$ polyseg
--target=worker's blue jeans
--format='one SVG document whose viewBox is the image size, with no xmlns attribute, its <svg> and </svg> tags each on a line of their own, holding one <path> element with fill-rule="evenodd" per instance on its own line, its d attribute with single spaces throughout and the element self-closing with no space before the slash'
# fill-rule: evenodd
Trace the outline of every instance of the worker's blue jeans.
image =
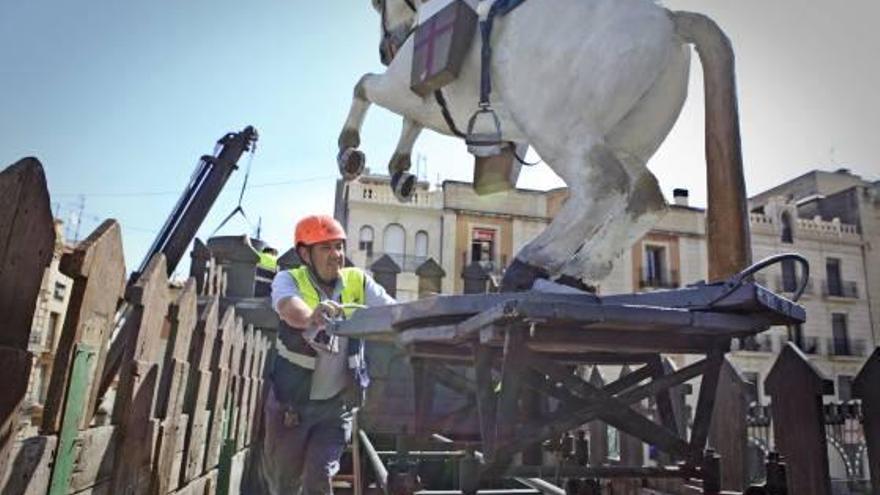
<svg viewBox="0 0 880 495">
<path fill-rule="evenodd" d="M 263 480 L 269 495 L 317 495 L 332 494 L 331 479 L 339 470 L 339 461 L 344 450 L 351 437 L 352 411 L 340 397 L 323 401 L 310 401 L 297 409 L 298 424 L 293 425 L 290 420 L 285 424 L 286 406 L 276 400 L 274 393 L 270 385 L 264 406 L 264 436 L 260 462 Z"/>
</svg>

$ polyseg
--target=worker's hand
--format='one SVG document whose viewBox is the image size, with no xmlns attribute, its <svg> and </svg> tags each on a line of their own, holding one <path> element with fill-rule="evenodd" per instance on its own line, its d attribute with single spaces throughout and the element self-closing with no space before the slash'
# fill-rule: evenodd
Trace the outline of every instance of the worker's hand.
<svg viewBox="0 0 880 495">
<path fill-rule="evenodd" d="M 327 322 L 332 321 L 338 318 L 341 318 L 343 314 L 342 309 L 342 305 L 335 301 L 328 299 L 327 300 L 321 301 L 312 313 L 312 326 L 319 328 L 323 328 L 327 326 Z"/>
</svg>

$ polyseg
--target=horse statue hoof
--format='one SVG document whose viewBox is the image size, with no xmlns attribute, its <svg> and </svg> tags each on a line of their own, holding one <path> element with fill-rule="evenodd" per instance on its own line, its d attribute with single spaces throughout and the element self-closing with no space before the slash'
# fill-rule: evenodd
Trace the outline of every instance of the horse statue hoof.
<svg viewBox="0 0 880 495">
<path fill-rule="evenodd" d="M 407 172 L 397 172 L 392 175 L 391 182 L 391 187 L 394 194 L 400 202 L 409 202 L 415 192 L 416 178 L 414 175 Z"/>
<path fill-rule="evenodd" d="M 530 290 L 535 281 L 539 278 L 549 278 L 549 274 L 541 268 L 523 262 L 516 257 L 505 272 L 501 282 L 501 292 L 520 292 Z"/>
<path fill-rule="evenodd" d="M 365 154 L 361 151 L 354 148 L 345 148 L 340 151 L 337 157 L 337 161 L 340 172 L 344 180 L 349 181 L 354 180 L 362 174 L 365 168 Z"/>
</svg>

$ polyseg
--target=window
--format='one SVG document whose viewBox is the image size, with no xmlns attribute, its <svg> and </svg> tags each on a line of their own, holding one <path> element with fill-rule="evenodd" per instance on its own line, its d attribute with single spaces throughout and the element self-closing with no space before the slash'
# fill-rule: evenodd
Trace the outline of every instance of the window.
<svg viewBox="0 0 880 495">
<path fill-rule="evenodd" d="M 49 320 L 47 332 L 47 338 L 45 343 L 45 347 L 50 350 L 54 350 L 55 342 L 55 337 L 60 329 L 59 327 L 60 317 L 60 313 L 52 311 L 49 315 Z"/>
<path fill-rule="evenodd" d="M 366 256 L 371 257 L 373 253 L 374 229 L 370 226 L 366 225 L 361 227 L 359 234 L 359 238 L 358 249 L 362 251 L 366 251 Z"/>
<path fill-rule="evenodd" d="M 832 350 L 834 355 L 843 356 L 850 355 L 850 348 L 847 325 L 847 315 L 843 313 L 832 313 L 832 329 L 833 341 Z"/>
<path fill-rule="evenodd" d="M 53 296 L 56 301 L 63 301 L 65 297 L 66 293 L 66 286 L 62 283 L 56 281 L 54 288 Z"/>
<path fill-rule="evenodd" d="M 793 238 L 791 216 L 788 212 L 783 212 L 780 219 L 781 223 L 781 242 L 786 243 L 793 243 Z"/>
<path fill-rule="evenodd" d="M 645 245 L 645 253 L 643 273 L 644 277 L 644 286 L 659 287 L 664 285 L 665 247 L 654 245 Z"/>
<path fill-rule="evenodd" d="M 416 233 L 415 240 L 415 256 L 420 259 L 427 258 L 428 252 L 428 235 L 426 231 L 420 231 Z"/>
<path fill-rule="evenodd" d="M 400 224 L 390 224 L 385 228 L 383 240 L 383 250 L 386 254 L 393 255 L 399 255 L 399 259 L 394 259 L 399 265 L 402 260 L 402 257 L 405 252 L 405 230 Z"/>
<path fill-rule="evenodd" d="M 852 387 L 853 377 L 848 375 L 838 375 L 837 381 L 837 385 L 838 397 L 841 402 L 844 402 L 852 400 Z"/>
<path fill-rule="evenodd" d="M 475 228 L 472 233 L 471 252 L 470 262 L 480 262 L 487 269 L 494 269 L 495 239 L 496 231 L 492 229 Z"/>
<path fill-rule="evenodd" d="M 828 258 L 826 261 L 826 269 L 827 287 L 828 295 L 835 296 L 843 296 L 843 286 L 841 278 L 840 264 L 840 260 L 836 258 Z"/>
<path fill-rule="evenodd" d="M 794 292 L 797 288 L 797 277 L 795 261 L 790 259 L 786 259 L 781 262 L 782 276 L 782 292 Z"/>
</svg>

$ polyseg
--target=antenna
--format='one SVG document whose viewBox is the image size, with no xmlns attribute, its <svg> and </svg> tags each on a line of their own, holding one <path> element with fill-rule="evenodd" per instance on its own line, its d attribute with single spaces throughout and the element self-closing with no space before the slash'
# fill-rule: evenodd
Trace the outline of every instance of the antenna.
<svg viewBox="0 0 880 495">
<path fill-rule="evenodd" d="M 79 232 L 82 221 L 83 214 L 85 205 L 85 196 L 80 193 L 79 198 L 77 211 L 73 215 L 72 213 L 73 219 L 74 234 L 73 239 L 76 244 L 79 240 Z"/>
<path fill-rule="evenodd" d="M 259 216 L 257 225 L 255 238 L 257 239 L 261 239 L 261 226 L 262 218 L 263 217 Z"/>
</svg>

